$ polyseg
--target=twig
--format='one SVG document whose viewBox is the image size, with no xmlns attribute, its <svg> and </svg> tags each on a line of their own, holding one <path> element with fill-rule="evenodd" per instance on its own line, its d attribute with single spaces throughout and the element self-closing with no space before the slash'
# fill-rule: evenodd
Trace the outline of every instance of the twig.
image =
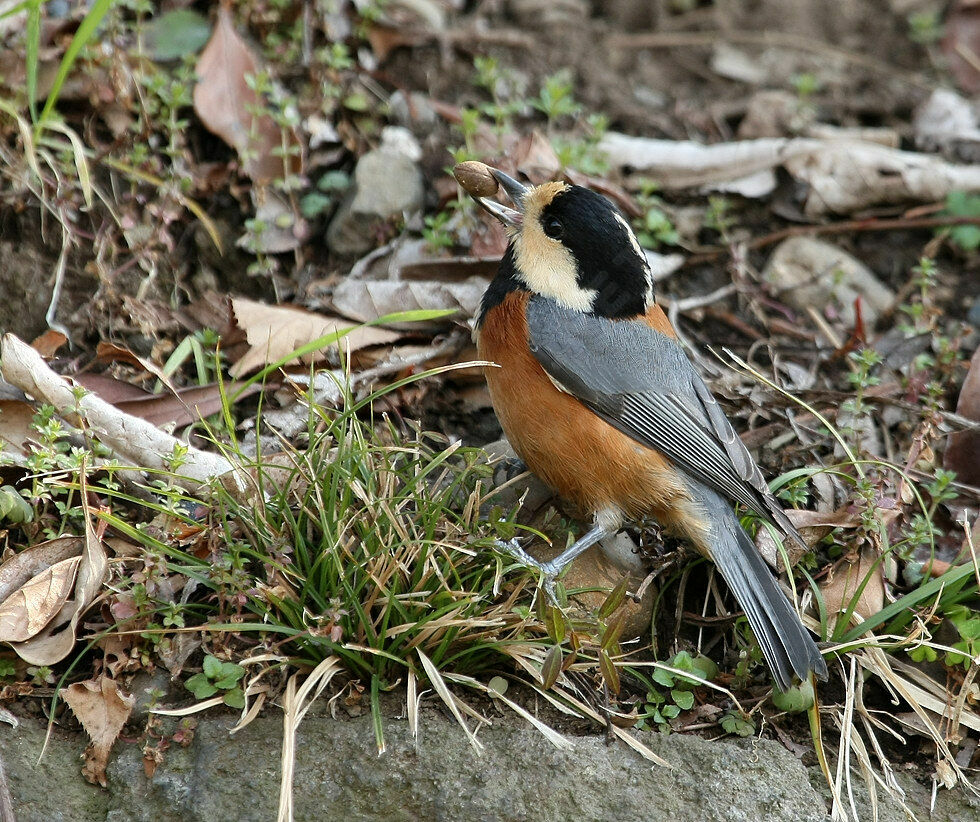
<svg viewBox="0 0 980 822">
<path fill-rule="evenodd" d="M 0 822 L 16 822 L 16 817 L 14 811 L 12 798 L 3 765 L 2 756 L 0 752 Z"/>
<path fill-rule="evenodd" d="M 906 217 L 878 219 L 851 220 L 829 224 L 788 227 L 748 242 L 748 249 L 758 250 L 795 236 L 813 236 L 859 232 L 891 231 L 951 227 L 966 225 L 980 225 L 980 217 L 970 216 L 942 216 L 938 217 Z M 729 251 L 727 247 L 688 256 L 684 261 L 682 268 L 714 261 Z"/>
<path fill-rule="evenodd" d="M 892 77 L 899 76 L 900 70 L 894 65 L 836 47 L 811 37 L 776 31 L 710 31 L 706 32 L 674 32 L 662 33 L 650 32 L 614 35 L 606 41 L 611 48 L 655 49 L 662 48 L 712 46 L 720 42 L 727 42 L 766 47 L 780 47 L 836 57 L 840 59 Z M 930 84 L 910 74 L 905 74 L 904 81 L 922 88 L 931 88 Z"/>
<path fill-rule="evenodd" d="M 466 338 L 461 334 L 451 333 L 438 345 L 431 346 L 420 352 L 406 356 L 400 355 L 395 350 L 390 357 L 374 367 L 352 375 L 352 381 L 359 388 L 369 385 L 377 379 L 432 360 L 443 355 L 454 354 L 461 350 Z"/>
</svg>

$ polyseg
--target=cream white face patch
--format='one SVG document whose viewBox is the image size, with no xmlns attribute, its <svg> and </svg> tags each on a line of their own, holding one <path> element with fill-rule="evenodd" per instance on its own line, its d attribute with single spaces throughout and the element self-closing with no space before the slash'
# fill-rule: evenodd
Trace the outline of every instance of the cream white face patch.
<svg viewBox="0 0 980 822">
<path fill-rule="evenodd" d="M 578 311 L 587 312 L 592 310 L 597 294 L 595 289 L 583 289 L 578 282 L 578 267 L 574 256 L 570 250 L 558 240 L 548 237 L 542 228 L 540 217 L 543 209 L 561 192 L 568 187 L 563 183 L 547 183 L 528 191 L 523 200 L 524 218 L 522 228 L 513 238 L 517 276 L 521 278 L 532 291 L 553 299 L 562 306 Z"/>
</svg>

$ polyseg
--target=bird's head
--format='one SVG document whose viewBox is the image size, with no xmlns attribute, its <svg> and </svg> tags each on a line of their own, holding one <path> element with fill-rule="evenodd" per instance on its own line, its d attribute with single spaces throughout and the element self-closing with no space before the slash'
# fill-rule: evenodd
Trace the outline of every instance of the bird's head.
<svg viewBox="0 0 980 822">
<path fill-rule="evenodd" d="M 457 178 L 481 207 L 504 224 L 510 239 L 508 252 L 503 261 L 501 274 L 512 277 L 530 291 L 550 298 L 571 309 L 613 318 L 632 317 L 644 312 L 653 301 L 651 270 L 644 253 L 626 219 L 608 199 L 586 188 L 561 182 L 550 182 L 537 186 L 526 186 L 499 170 L 468 162 L 463 173 L 457 165 Z M 514 205 L 512 209 L 487 197 L 501 187 Z M 475 174 L 475 166 L 482 166 L 484 178 L 474 184 Z"/>
</svg>

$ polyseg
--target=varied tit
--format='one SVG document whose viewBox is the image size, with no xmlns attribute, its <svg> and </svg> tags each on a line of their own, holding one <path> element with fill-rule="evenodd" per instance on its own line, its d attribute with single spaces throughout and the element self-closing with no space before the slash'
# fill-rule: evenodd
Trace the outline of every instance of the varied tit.
<svg viewBox="0 0 980 822">
<path fill-rule="evenodd" d="M 477 322 L 478 355 L 500 366 L 485 369 L 493 405 L 508 440 L 530 469 L 562 496 L 592 516 L 593 527 L 553 561 L 537 562 L 513 540 L 505 549 L 542 573 L 549 592 L 557 575 L 582 552 L 619 530 L 625 521 L 651 516 L 713 561 L 743 608 L 778 686 L 785 691 L 796 678 L 827 677 L 825 660 L 732 510 L 737 502 L 805 545 L 770 490 L 761 472 L 686 355 L 662 309 L 655 303 L 650 266 L 627 221 L 607 199 L 583 187 L 553 181 L 532 188 L 480 163 L 457 166 L 457 177 L 482 207 L 504 224 L 510 240 L 497 274 L 485 293 Z M 513 203 L 513 209 L 486 198 L 500 185 Z"/>
</svg>

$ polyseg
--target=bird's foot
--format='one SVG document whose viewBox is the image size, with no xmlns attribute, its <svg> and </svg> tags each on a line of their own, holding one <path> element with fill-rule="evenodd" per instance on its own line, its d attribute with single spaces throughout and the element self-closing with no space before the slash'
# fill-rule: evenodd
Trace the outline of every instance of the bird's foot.
<svg viewBox="0 0 980 822">
<path fill-rule="evenodd" d="M 521 459 L 514 457 L 510 457 L 500 460 L 494 471 L 494 481 L 495 485 L 501 485 L 512 480 L 516 477 L 528 472 L 528 467 Z"/>
<path fill-rule="evenodd" d="M 540 583 L 548 599 L 549 603 L 555 606 L 559 605 L 556 589 L 556 581 L 564 566 L 558 566 L 553 561 L 541 562 L 529 554 L 521 545 L 517 538 L 506 541 L 498 540 L 496 546 L 498 550 L 513 557 L 524 566 L 538 572 L 541 578 Z"/>
</svg>

